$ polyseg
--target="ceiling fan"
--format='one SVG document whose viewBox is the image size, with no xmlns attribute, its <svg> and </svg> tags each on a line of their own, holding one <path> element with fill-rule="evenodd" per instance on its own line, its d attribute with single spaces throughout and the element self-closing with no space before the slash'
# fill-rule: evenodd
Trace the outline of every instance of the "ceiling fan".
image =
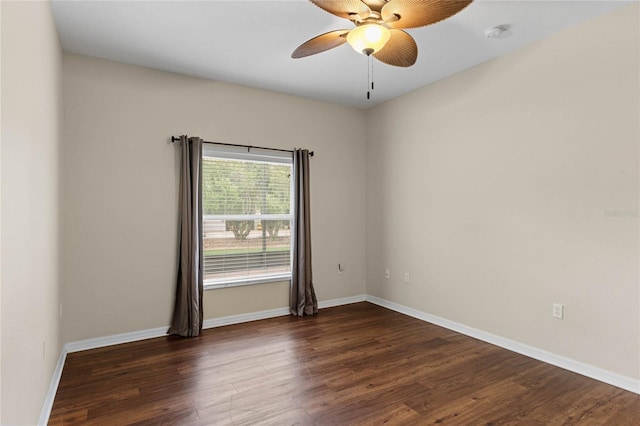
<svg viewBox="0 0 640 426">
<path fill-rule="evenodd" d="M 373 57 L 387 64 L 402 67 L 408 67 L 414 64 L 417 58 L 417 46 L 415 40 L 402 29 L 426 26 L 450 17 L 468 6 L 474 0 L 309 0 L 314 4 L 328 12 L 352 22 L 356 27 L 350 30 L 346 29 L 331 31 L 313 38 L 300 45 L 292 54 L 291 58 L 300 58 L 316 54 L 348 43 L 359 53 Z"/>
</svg>

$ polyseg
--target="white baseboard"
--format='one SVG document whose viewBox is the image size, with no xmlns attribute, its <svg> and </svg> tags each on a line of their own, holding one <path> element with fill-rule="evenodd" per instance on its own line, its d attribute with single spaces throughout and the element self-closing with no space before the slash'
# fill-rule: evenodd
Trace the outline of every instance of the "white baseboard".
<svg viewBox="0 0 640 426">
<path fill-rule="evenodd" d="M 505 338 L 424 312 L 393 302 L 373 296 L 367 295 L 365 300 L 370 302 L 395 311 L 457 332 L 532 358 L 585 376 L 635 393 L 640 395 L 640 380 L 635 379 L 593 366 L 515 341 Z"/>
<path fill-rule="evenodd" d="M 205 329 L 253 321 L 289 315 L 290 313 L 289 308 L 278 308 L 274 309 L 250 313 L 209 319 L 205 320 L 203 326 Z M 317 302 L 320 309 L 366 301 L 366 296 L 364 295 L 348 297 Z"/>
<path fill-rule="evenodd" d="M 329 308 L 332 307 L 339 306 L 366 301 L 366 295 L 360 295 L 356 296 L 349 297 L 322 301 L 318 302 L 319 309 Z"/>
<path fill-rule="evenodd" d="M 289 315 L 289 308 L 278 308 L 250 313 L 235 315 L 209 319 L 204 320 L 203 324 L 203 328 L 206 329 L 236 324 L 265 319 Z"/>
<path fill-rule="evenodd" d="M 80 351 L 142 340 L 159 337 L 166 335 L 170 326 L 167 326 L 95 338 L 68 343 L 63 346 L 67 353 L 71 353 Z M 203 320 L 203 328 L 206 329 L 235 324 L 289 315 L 289 308 L 278 308 L 268 310 L 208 319 Z M 366 301 L 366 295 L 358 295 L 349 297 L 320 301 L 318 305 L 320 309 L 360 302 Z"/>
<path fill-rule="evenodd" d="M 154 338 L 166 335 L 169 328 L 169 326 L 131 332 L 95 338 L 67 343 L 65 344 L 65 348 L 69 354 L 70 353 L 125 343 Z"/>
<path fill-rule="evenodd" d="M 46 426 L 48 423 L 55 397 L 61 377 L 67 353 L 66 349 L 63 346 L 52 377 L 47 395 L 46 395 L 38 422 L 38 426 Z"/>
</svg>

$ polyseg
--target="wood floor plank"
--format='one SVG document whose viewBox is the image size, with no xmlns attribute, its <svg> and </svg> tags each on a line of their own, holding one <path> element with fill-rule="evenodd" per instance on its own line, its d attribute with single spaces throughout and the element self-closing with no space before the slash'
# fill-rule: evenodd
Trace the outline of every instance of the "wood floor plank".
<svg viewBox="0 0 640 426">
<path fill-rule="evenodd" d="M 379 424 L 408 425 L 424 424 L 481 425 L 640 425 L 640 396 L 389 310 L 365 302 L 322 310 L 318 316 L 298 318 L 288 316 L 206 330 L 200 338 L 186 339 L 171 336 L 75 353 L 68 355 L 50 418 L 50 425 L 83 424 L 110 425 L 372 425 Z"/>
</svg>

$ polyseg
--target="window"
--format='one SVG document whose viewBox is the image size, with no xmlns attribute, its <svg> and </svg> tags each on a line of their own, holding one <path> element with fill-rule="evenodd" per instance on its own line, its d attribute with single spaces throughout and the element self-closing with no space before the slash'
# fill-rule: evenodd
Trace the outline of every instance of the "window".
<svg viewBox="0 0 640 426">
<path fill-rule="evenodd" d="M 291 278 L 292 192 L 292 153 L 253 149 L 249 152 L 244 148 L 230 147 L 206 144 L 203 149 L 202 187 L 203 197 L 203 220 L 204 288 L 215 288 L 287 280 Z"/>
</svg>

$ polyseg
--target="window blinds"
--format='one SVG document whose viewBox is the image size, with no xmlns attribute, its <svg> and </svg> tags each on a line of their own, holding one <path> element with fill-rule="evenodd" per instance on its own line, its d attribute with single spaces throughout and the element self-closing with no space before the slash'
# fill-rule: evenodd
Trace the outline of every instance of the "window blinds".
<svg viewBox="0 0 640 426">
<path fill-rule="evenodd" d="M 227 147 L 207 146 L 203 151 L 203 211 L 204 281 L 207 288 L 289 279 L 291 274 L 292 168 L 291 154 L 259 150 L 246 151 Z"/>
</svg>

